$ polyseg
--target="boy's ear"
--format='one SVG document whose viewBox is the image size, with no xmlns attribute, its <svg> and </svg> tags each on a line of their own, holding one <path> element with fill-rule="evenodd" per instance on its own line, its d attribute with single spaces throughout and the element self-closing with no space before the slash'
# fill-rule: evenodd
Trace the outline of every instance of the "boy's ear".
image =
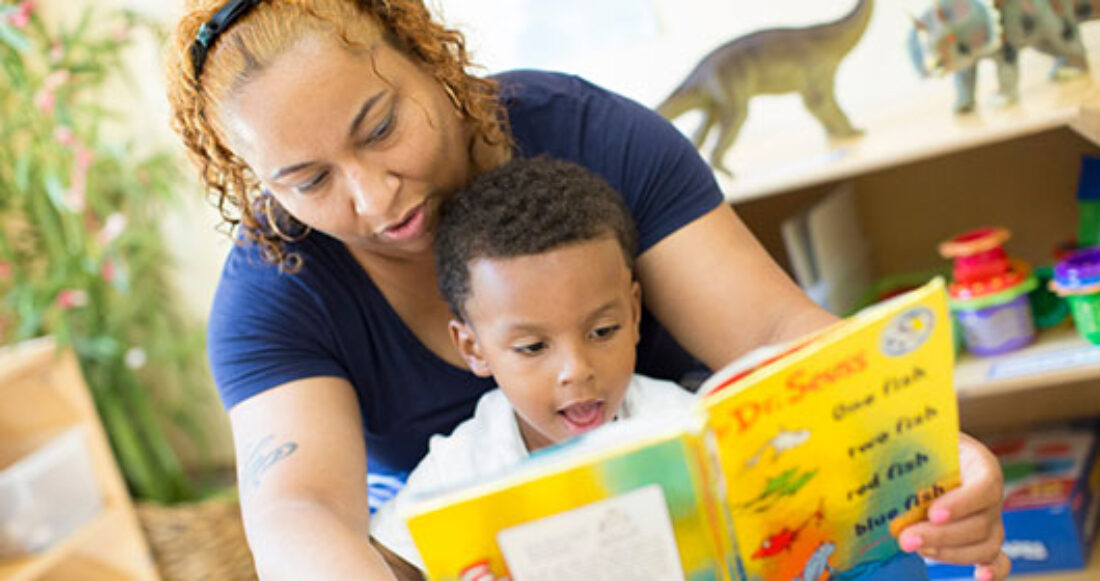
<svg viewBox="0 0 1100 581">
<path fill-rule="evenodd" d="M 635 336 L 635 345 L 640 341 L 640 325 L 642 305 L 641 298 L 641 287 L 639 282 L 635 280 L 632 283 L 632 298 L 631 302 L 632 308 L 632 325 Z"/>
<path fill-rule="evenodd" d="M 488 377 L 492 375 L 491 370 L 483 355 L 475 334 L 469 325 L 456 319 L 452 319 L 449 324 L 450 337 L 467 365 L 474 374 L 480 377 Z"/>
</svg>

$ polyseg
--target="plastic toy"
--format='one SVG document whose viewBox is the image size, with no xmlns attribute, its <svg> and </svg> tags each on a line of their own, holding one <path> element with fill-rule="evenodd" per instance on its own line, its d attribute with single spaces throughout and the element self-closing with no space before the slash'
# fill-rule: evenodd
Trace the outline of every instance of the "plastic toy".
<svg viewBox="0 0 1100 581">
<path fill-rule="evenodd" d="M 802 28 L 780 28 L 758 31 L 725 43 L 704 56 L 683 82 L 656 109 L 663 116 L 672 120 L 696 108 L 703 113 L 703 120 L 693 137 L 696 148 L 702 148 L 711 129 L 717 128 L 718 137 L 709 155 L 709 162 L 714 169 L 732 175 L 724 163 L 725 154 L 733 145 L 749 111 L 749 101 L 753 96 L 792 93 L 800 93 L 804 104 L 833 139 L 857 136 L 862 132 L 855 128 L 837 102 L 834 91 L 836 72 L 840 63 L 859 41 L 867 27 L 875 4 L 875 0 L 858 0 L 852 11 L 838 21 Z"/>
<path fill-rule="evenodd" d="M 1050 284 L 1051 289 L 1068 301 L 1078 332 L 1091 343 L 1100 345 L 1100 247 L 1092 247 L 1075 252 L 1057 264 L 1054 274 L 1054 279 Z"/>
<path fill-rule="evenodd" d="M 962 234 L 941 244 L 939 249 L 941 256 L 954 260 L 953 281 L 949 286 L 951 308 L 962 329 L 967 347 L 974 355 L 989 356 L 1004 353 L 1026 346 L 1035 339 L 1035 328 L 1028 293 L 1037 287 L 1037 282 L 1026 262 L 1010 259 L 1001 246 L 1011 235 L 1005 228 L 983 228 Z"/>
<path fill-rule="evenodd" d="M 1078 247 L 1088 247 L 1100 245 L 1100 158 L 1096 157 L 1084 156 L 1082 160 L 1077 192 L 1078 212 L 1078 228 L 1077 239 Z"/>
<path fill-rule="evenodd" d="M 914 28 L 909 38 L 910 55 L 921 74 L 939 75 L 954 73 L 957 94 L 955 111 L 960 113 L 974 110 L 979 61 L 989 58 L 996 63 L 999 85 L 997 103 L 1010 105 L 1019 99 L 1019 52 L 1028 46 L 1056 58 L 1050 77 L 1059 80 L 1080 76 L 1088 67 L 1086 51 L 1079 31 L 1080 23 L 1100 17 L 1096 0 L 935 0 L 932 7 L 918 18 L 914 18 Z"/>
<path fill-rule="evenodd" d="M 1050 284 L 1054 279 L 1054 268 L 1050 266 L 1043 266 L 1034 268 L 1034 274 L 1037 280 L 1037 286 L 1029 295 L 1032 311 L 1036 326 L 1040 330 L 1052 328 L 1061 324 L 1070 317 L 1070 311 L 1067 301 L 1051 290 Z"/>
</svg>

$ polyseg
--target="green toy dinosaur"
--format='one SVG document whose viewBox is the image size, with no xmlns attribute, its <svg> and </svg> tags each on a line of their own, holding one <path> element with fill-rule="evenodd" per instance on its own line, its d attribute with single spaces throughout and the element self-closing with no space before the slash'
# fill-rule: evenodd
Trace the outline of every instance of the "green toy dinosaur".
<svg viewBox="0 0 1100 581">
<path fill-rule="evenodd" d="M 660 114 L 671 120 L 691 110 L 701 109 L 705 117 L 692 138 L 696 148 L 702 148 L 708 134 L 717 124 L 718 138 L 708 158 L 712 167 L 730 174 L 723 161 L 726 153 L 734 143 L 747 114 L 749 100 L 755 96 L 799 92 L 807 108 L 835 139 L 861 134 L 851 123 L 836 101 L 834 83 L 837 68 L 844 57 L 858 43 L 867 27 L 875 4 L 874 0 L 858 0 L 854 9 L 840 20 L 804 28 L 781 28 L 759 31 L 723 44 L 705 56 L 687 77 L 657 109 Z"/>
<path fill-rule="evenodd" d="M 1018 101 L 1018 54 L 1023 47 L 1031 47 L 1057 58 L 1050 77 L 1060 80 L 1077 76 L 1087 69 L 1086 51 L 1082 42 L 1079 27 L 1080 22 L 1100 17 L 1100 0 L 936 0 L 931 9 L 915 19 L 909 42 L 911 56 L 921 74 L 938 74 L 955 73 L 956 95 L 955 112 L 966 112 L 974 109 L 978 62 L 989 57 L 996 63 L 999 86 L 997 101 L 1003 104 Z"/>
</svg>

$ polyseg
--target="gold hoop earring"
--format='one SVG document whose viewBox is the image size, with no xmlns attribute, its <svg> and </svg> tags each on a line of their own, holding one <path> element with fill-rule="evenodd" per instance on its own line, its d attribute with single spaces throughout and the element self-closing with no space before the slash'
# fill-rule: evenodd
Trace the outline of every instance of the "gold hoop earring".
<svg viewBox="0 0 1100 581">
<path fill-rule="evenodd" d="M 280 230 L 271 208 L 272 198 L 270 195 L 264 195 L 264 209 L 270 229 L 275 233 L 275 235 L 283 241 L 289 243 L 295 243 L 303 240 L 311 233 L 312 227 L 306 226 L 304 230 L 299 236 L 295 237 L 288 236 Z"/>
<path fill-rule="evenodd" d="M 464 112 L 464 108 L 461 101 L 458 97 L 457 94 L 451 85 L 447 82 L 441 80 L 440 82 L 445 93 L 457 111 Z"/>
</svg>

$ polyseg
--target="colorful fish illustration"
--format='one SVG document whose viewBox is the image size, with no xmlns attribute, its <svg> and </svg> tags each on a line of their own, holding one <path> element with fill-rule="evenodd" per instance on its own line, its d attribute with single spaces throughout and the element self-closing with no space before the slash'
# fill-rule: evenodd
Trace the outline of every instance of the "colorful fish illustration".
<svg viewBox="0 0 1100 581">
<path fill-rule="evenodd" d="M 771 557 L 786 551 L 790 551 L 792 546 L 797 539 L 799 534 L 814 521 L 820 522 L 824 519 L 823 500 L 819 505 L 818 509 L 796 528 L 792 529 L 785 527 L 778 533 L 772 535 L 763 541 L 761 545 L 752 555 L 752 559 L 761 559 Z"/>
<path fill-rule="evenodd" d="M 508 577 L 503 577 L 499 578 L 493 575 L 489 565 L 488 560 L 482 560 L 471 564 L 460 571 L 460 581 L 510 581 Z"/>
<path fill-rule="evenodd" d="M 798 468 L 790 468 L 782 473 L 769 479 L 763 491 L 755 498 L 737 507 L 742 510 L 754 509 L 758 512 L 762 512 L 770 507 L 777 501 L 785 497 L 793 496 L 817 474 L 817 469 L 811 471 L 800 473 Z"/>
<path fill-rule="evenodd" d="M 827 561 L 836 549 L 836 545 L 832 542 L 826 541 L 817 547 L 811 555 L 804 566 L 802 573 L 791 581 L 816 581 L 820 580 L 822 575 L 827 572 L 832 576 L 834 571 Z"/>
<path fill-rule="evenodd" d="M 782 454 L 787 451 L 797 447 L 809 440 L 811 434 L 810 430 L 806 429 L 791 431 L 780 429 L 779 433 L 774 436 L 759 449 L 746 463 L 746 468 L 751 468 L 758 464 L 769 449 L 773 451 L 773 463 Z"/>
</svg>

